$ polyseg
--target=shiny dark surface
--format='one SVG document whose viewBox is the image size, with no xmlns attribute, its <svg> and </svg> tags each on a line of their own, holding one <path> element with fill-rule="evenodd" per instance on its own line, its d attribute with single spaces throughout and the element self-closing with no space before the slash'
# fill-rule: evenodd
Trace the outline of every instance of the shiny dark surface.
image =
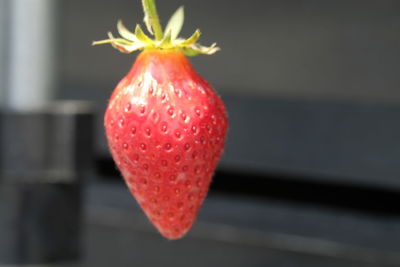
<svg viewBox="0 0 400 267">
<path fill-rule="evenodd" d="M 398 243 L 400 239 L 400 217 L 396 216 L 374 215 L 349 211 L 314 205 L 273 199 L 265 200 L 248 196 L 221 194 L 212 189 L 201 211 L 197 222 L 190 233 L 182 240 L 170 242 L 164 239 L 152 228 L 128 192 L 121 183 L 97 181 L 88 185 L 86 208 L 86 259 L 82 262 L 83 266 L 126 266 L 132 264 L 143 266 L 167 265 L 172 266 L 187 266 L 187 262 L 191 261 L 191 266 L 347 266 L 398 266 L 400 262 Z"/>
</svg>

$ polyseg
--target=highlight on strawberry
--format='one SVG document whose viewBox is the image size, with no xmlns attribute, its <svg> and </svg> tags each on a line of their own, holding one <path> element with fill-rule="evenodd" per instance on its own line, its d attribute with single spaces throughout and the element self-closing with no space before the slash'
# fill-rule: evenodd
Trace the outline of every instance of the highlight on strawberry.
<svg viewBox="0 0 400 267">
<path fill-rule="evenodd" d="M 184 20 L 184 10 L 181 6 L 172 16 L 164 30 L 161 26 L 154 0 L 142 0 L 145 16 L 144 21 L 148 31 L 153 38 L 146 34 L 138 24 L 132 33 L 119 20 L 117 26 L 121 38 L 116 38 L 109 32 L 107 40 L 93 42 L 93 45 L 110 44 L 123 53 L 141 51 L 128 74 L 119 82 L 111 96 L 104 120 L 106 135 L 111 154 L 129 189 L 151 222 L 163 236 L 169 239 L 179 239 L 190 229 L 207 194 L 213 174 L 223 152 L 228 125 L 226 110 L 223 102 L 208 82 L 198 75 L 186 57 L 202 54 L 211 55 L 219 50 L 215 43 L 207 48 L 197 43 L 201 33 L 197 29 L 193 35 L 186 39 L 179 37 Z"/>
</svg>

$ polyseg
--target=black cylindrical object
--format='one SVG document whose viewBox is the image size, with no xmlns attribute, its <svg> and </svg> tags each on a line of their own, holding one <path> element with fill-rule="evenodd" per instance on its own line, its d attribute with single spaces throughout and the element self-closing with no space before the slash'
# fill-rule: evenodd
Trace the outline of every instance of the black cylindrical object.
<svg viewBox="0 0 400 267">
<path fill-rule="evenodd" d="M 32 264 L 58 262 L 69 262 L 78 260 L 81 253 L 82 180 L 91 166 L 93 138 L 93 113 L 88 103 L 71 101 L 55 103 L 43 110 L 32 112 L 21 112 L 5 111 L 0 114 L 0 264 Z"/>
</svg>

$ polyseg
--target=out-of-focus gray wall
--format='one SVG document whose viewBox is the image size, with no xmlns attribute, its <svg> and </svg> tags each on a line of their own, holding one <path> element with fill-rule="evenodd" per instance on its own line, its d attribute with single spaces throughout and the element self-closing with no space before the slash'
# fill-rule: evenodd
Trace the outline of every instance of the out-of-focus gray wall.
<svg viewBox="0 0 400 267">
<path fill-rule="evenodd" d="M 207 44 L 217 41 L 223 50 L 214 56 L 200 56 L 192 59 L 199 72 L 221 92 L 234 92 L 286 97 L 352 99 L 374 101 L 400 101 L 400 1 L 379 0 L 358 1 L 354 0 L 330 1 L 306 0 L 302 1 L 284 0 L 251 0 L 247 1 L 211 0 L 158 0 L 160 14 L 164 22 L 179 5 L 185 5 L 187 18 L 183 34 L 188 35 L 199 26 L 204 34 L 200 42 Z M 143 20 L 140 0 L 62 0 L 62 77 L 64 82 L 75 84 L 82 83 L 93 86 L 93 91 L 81 92 L 87 98 L 104 93 L 108 96 L 116 83 L 130 68 L 135 55 L 127 56 L 121 54 L 109 47 L 90 47 L 91 41 L 106 38 L 106 32 L 110 30 L 116 33 L 116 21 L 120 18 L 130 27 Z M 95 91 L 96 86 L 109 88 L 109 92 Z"/>
<path fill-rule="evenodd" d="M 8 40 L 9 36 L 8 27 L 8 16 L 7 12 L 8 2 L 5 0 L 0 0 L 0 107 L 4 106 L 4 101 L 6 97 L 7 78 L 8 70 Z"/>
</svg>

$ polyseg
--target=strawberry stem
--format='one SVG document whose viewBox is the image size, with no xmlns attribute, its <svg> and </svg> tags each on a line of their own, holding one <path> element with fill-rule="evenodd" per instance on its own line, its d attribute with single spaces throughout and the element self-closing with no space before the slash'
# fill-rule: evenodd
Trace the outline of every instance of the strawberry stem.
<svg viewBox="0 0 400 267">
<path fill-rule="evenodd" d="M 145 15 L 145 22 L 150 32 L 154 34 L 155 38 L 157 41 L 161 41 L 163 38 L 163 31 L 160 22 L 155 2 L 155 0 L 142 0 L 143 7 Z"/>
</svg>

